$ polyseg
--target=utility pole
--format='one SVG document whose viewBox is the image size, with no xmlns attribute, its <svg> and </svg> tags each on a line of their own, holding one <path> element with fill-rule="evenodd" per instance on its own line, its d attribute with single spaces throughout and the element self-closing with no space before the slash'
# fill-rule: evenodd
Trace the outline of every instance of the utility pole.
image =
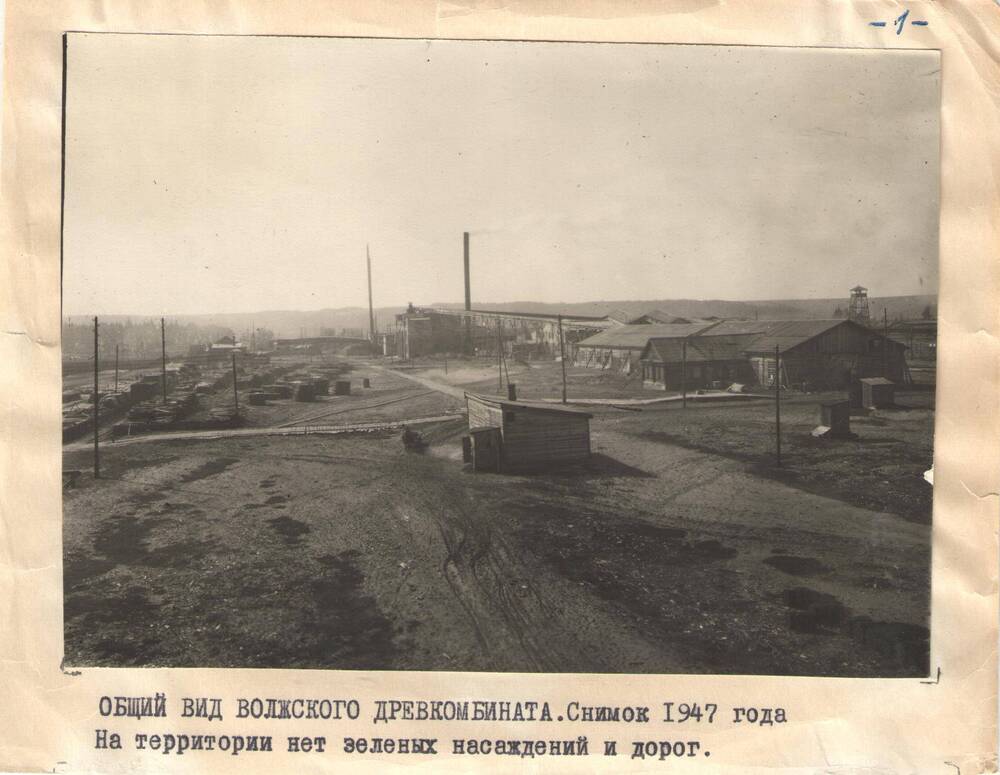
<svg viewBox="0 0 1000 775">
<path fill-rule="evenodd" d="M 682 409 L 686 409 L 686 398 L 687 394 L 686 385 L 687 373 L 686 369 L 687 359 L 687 343 L 686 339 L 682 339 L 682 373 L 681 377 L 682 397 Z"/>
<path fill-rule="evenodd" d="M 889 347 L 887 315 L 887 308 L 883 306 L 883 330 L 884 340 L 882 344 L 883 356 L 883 376 L 888 379 L 888 351 Z"/>
<path fill-rule="evenodd" d="M 370 251 L 369 245 L 366 243 L 367 274 L 368 284 L 369 320 L 369 338 L 371 343 L 371 347 L 373 354 L 376 340 L 375 325 L 375 321 L 373 308 L 371 264 Z"/>
<path fill-rule="evenodd" d="M 100 478 L 99 441 L 98 435 L 99 431 L 99 360 L 98 329 L 98 317 L 94 316 L 94 380 L 92 401 L 93 405 L 93 457 L 94 479 Z"/>
<path fill-rule="evenodd" d="M 165 323 L 164 318 L 161 317 L 161 372 L 162 392 L 163 402 L 166 403 L 167 399 L 167 386 L 166 365 L 165 342 Z"/>
<path fill-rule="evenodd" d="M 502 355 L 502 321 L 499 317 L 496 319 L 497 327 L 497 340 L 498 386 L 498 393 L 502 394 L 503 386 Z"/>
<path fill-rule="evenodd" d="M 115 349 L 115 392 L 117 395 L 119 384 L 119 345 L 116 344 Z"/>
<path fill-rule="evenodd" d="M 236 353 L 235 349 L 231 352 L 232 358 L 233 391 L 234 394 L 235 415 L 239 415 L 239 407 L 238 396 L 237 381 L 236 358 Z"/>
<path fill-rule="evenodd" d="M 465 328 L 464 332 L 463 351 L 466 356 L 473 354 L 472 328 L 471 305 L 470 253 L 470 237 L 469 232 L 463 232 L 463 256 L 464 278 L 464 305 L 465 311 L 464 322 Z"/>
<path fill-rule="evenodd" d="M 775 366 L 774 379 L 775 401 L 775 422 L 776 444 L 776 462 L 777 466 L 781 467 L 781 437 L 780 414 L 780 350 L 779 345 L 775 345 Z"/>
<path fill-rule="evenodd" d="M 565 361 L 564 340 L 562 322 L 562 316 L 560 313 L 557 317 L 558 332 L 562 378 L 562 403 L 567 404 L 566 368 Z"/>
</svg>

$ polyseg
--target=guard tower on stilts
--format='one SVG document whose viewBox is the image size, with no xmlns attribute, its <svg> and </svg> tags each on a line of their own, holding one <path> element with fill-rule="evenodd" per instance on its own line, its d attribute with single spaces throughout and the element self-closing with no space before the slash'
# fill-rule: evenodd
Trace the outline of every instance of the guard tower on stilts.
<svg viewBox="0 0 1000 775">
<path fill-rule="evenodd" d="M 870 310 L 868 296 L 868 289 L 859 285 L 851 289 L 851 295 L 848 319 L 869 327 L 871 321 Z"/>
</svg>

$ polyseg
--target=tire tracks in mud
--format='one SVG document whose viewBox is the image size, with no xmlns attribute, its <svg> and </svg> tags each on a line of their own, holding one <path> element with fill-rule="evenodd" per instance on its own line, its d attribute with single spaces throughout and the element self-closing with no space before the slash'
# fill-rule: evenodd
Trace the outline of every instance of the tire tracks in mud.
<svg viewBox="0 0 1000 775">
<path fill-rule="evenodd" d="M 566 664 L 558 644 L 573 642 L 568 633 L 563 633 L 559 614 L 547 600 L 530 573 L 516 557 L 506 540 L 494 526 L 489 513 L 475 508 L 470 493 L 449 494 L 446 501 L 433 504 L 424 502 L 421 507 L 434 519 L 445 553 L 441 566 L 442 573 L 455 599 L 465 614 L 489 663 L 498 670 L 539 671 L 558 670 Z"/>
</svg>

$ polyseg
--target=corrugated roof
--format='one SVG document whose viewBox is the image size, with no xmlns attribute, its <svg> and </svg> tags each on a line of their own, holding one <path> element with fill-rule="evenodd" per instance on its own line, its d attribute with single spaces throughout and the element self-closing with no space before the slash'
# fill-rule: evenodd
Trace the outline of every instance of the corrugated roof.
<svg viewBox="0 0 1000 775">
<path fill-rule="evenodd" d="M 535 402 L 520 400 L 512 401 L 504 397 L 475 394 L 466 392 L 465 397 L 502 407 L 522 408 L 577 415 L 592 418 L 592 414 L 580 409 L 559 404 L 540 402 Z"/>
<path fill-rule="evenodd" d="M 576 347 L 586 347 L 616 349 L 631 349 L 640 350 L 644 348 L 651 338 L 681 338 L 699 333 L 712 327 L 712 324 L 702 322 L 690 324 L 640 324 L 620 326 L 601 332 L 579 342 Z"/>
<path fill-rule="evenodd" d="M 668 363 L 681 363 L 685 358 L 683 343 L 687 343 L 686 361 L 692 362 L 730 361 L 743 359 L 746 347 L 753 335 L 746 335 L 692 337 L 687 339 L 651 339 L 643 357 Z"/>
</svg>

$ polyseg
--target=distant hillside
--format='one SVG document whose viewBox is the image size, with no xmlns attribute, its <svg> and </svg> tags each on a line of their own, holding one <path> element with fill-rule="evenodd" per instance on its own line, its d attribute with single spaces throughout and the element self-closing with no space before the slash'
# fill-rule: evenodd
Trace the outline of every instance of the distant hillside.
<svg viewBox="0 0 1000 775">
<path fill-rule="evenodd" d="M 623 313 L 630 317 L 637 317 L 646 311 L 660 310 L 682 317 L 700 317 L 779 319 L 814 319 L 833 318 L 838 308 L 846 314 L 849 304 L 847 298 L 747 301 L 680 299 L 609 301 L 557 304 L 526 301 L 503 303 L 475 302 L 473 307 L 500 311 L 515 310 L 529 312 L 560 313 L 598 316 L 615 313 Z M 873 297 L 869 301 L 872 318 L 880 318 L 885 307 L 889 320 L 919 318 L 928 306 L 936 310 L 937 295 L 917 295 L 913 296 Z M 460 308 L 461 304 L 442 304 L 433 306 Z"/>
<path fill-rule="evenodd" d="M 474 301 L 473 306 L 478 309 L 573 314 L 599 316 L 617 312 L 634 318 L 646 311 L 660 310 L 682 317 L 705 317 L 779 319 L 831 318 L 838 308 L 846 312 L 849 300 L 845 298 L 749 301 L 674 299 L 599 301 L 577 303 L 507 302 Z M 247 313 L 217 313 L 169 316 L 170 321 L 228 328 L 239 337 L 252 328 L 269 328 L 277 337 L 316 336 L 323 328 L 368 330 L 368 310 L 363 306 L 305 311 L 275 310 Z M 869 304 L 873 318 L 880 318 L 884 307 L 890 320 L 919 318 L 928 306 L 936 310 L 937 295 L 873 297 Z M 376 308 L 377 329 L 385 331 L 393 328 L 395 315 L 404 311 L 404 306 Z M 152 316 L 111 315 L 102 317 L 103 321 L 114 322 L 130 319 L 136 322 L 156 318 Z M 84 316 L 70 316 L 69 321 L 76 324 L 90 324 L 91 318 Z M 446 303 L 432 303 L 424 305 L 459 309 L 462 304 Z"/>
</svg>

